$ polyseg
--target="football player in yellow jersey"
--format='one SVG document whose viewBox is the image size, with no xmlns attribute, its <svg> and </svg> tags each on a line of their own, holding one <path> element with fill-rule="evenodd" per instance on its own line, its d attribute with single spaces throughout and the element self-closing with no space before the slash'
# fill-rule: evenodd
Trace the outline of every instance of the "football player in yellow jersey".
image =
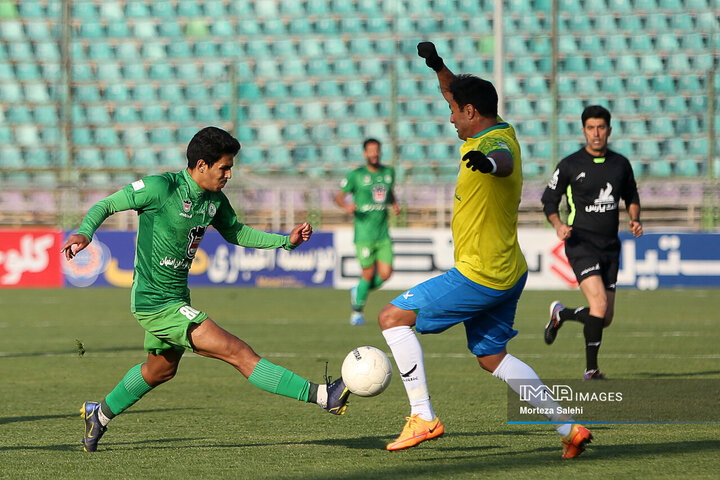
<svg viewBox="0 0 720 480">
<path fill-rule="evenodd" d="M 439 333 L 459 323 L 465 324 L 468 349 L 476 356 L 481 367 L 507 383 L 517 393 L 523 385 L 538 391 L 545 386 L 532 368 L 507 352 L 506 345 L 517 333 L 513 328 L 516 307 L 527 278 L 527 267 L 517 239 L 518 207 L 521 199 L 522 181 L 521 154 L 513 127 L 497 116 L 498 95 L 491 82 L 467 74 L 455 76 L 446 66 L 431 42 L 420 42 L 417 52 L 437 74 L 441 90 L 450 107 L 450 119 L 464 143 L 460 150 L 461 158 L 454 198 L 452 229 L 455 251 L 455 267 L 446 273 L 415 286 L 386 305 L 379 316 L 379 324 L 396 361 L 411 407 L 411 413 L 400 436 L 388 445 L 387 450 L 401 450 L 442 435 L 445 428 L 433 411 L 426 379 L 422 348 L 412 326 L 420 333 Z M 548 416 L 562 438 L 564 459 L 579 456 L 592 438 L 590 432 L 567 416 L 553 414 Z M 528 403 L 547 412 L 560 412 L 560 406 L 552 399 L 531 398 Z"/>
</svg>

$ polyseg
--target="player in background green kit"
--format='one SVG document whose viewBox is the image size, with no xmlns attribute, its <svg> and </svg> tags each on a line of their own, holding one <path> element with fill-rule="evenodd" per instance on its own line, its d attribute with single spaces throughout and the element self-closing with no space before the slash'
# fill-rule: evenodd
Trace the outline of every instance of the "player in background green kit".
<svg viewBox="0 0 720 480">
<path fill-rule="evenodd" d="M 351 289 L 351 325 L 364 325 L 363 311 L 370 291 L 380 287 L 392 274 L 393 255 L 392 244 L 388 229 L 388 221 L 387 206 L 392 205 L 395 215 L 399 214 L 400 208 L 395 198 L 393 189 L 395 178 L 394 168 L 380 164 L 381 146 L 379 141 L 373 138 L 367 138 L 363 144 L 363 155 L 367 164 L 352 171 L 343 179 L 340 190 L 335 197 L 336 204 L 354 217 L 354 241 L 356 248 L 356 254 L 362 270 L 358 285 Z M 345 198 L 347 194 L 352 194 L 352 202 L 346 202 Z"/>
<path fill-rule="evenodd" d="M 229 243 L 252 248 L 292 250 L 311 237 L 312 227 L 307 223 L 296 225 L 289 235 L 271 234 L 253 229 L 239 222 L 227 198 L 221 191 L 231 177 L 234 157 L 240 149 L 240 143 L 227 132 L 215 127 L 205 127 L 193 137 L 187 148 L 188 168 L 179 172 L 145 177 L 100 201 L 90 208 L 77 233 L 70 236 L 62 249 L 68 261 L 89 245 L 97 228 L 113 213 L 130 209 L 138 211 L 139 221 L 131 300 L 131 311 L 145 331 L 144 347 L 148 355 L 145 362 L 132 368 L 102 402 L 85 402 L 80 410 L 85 421 L 84 450 L 93 453 L 110 420 L 131 406 L 152 389 L 174 377 L 183 354 L 187 350 L 231 364 L 255 386 L 269 392 L 317 404 L 332 414 L 344 414 L 349 393 L 341 378 L 331 383 L 315 384 L 258 356 L 249 345 L 220 327 L 204 313 L 191 306 L 188 284 L 188 272 L 206 230 L 212 224 Z"/>
</svg>

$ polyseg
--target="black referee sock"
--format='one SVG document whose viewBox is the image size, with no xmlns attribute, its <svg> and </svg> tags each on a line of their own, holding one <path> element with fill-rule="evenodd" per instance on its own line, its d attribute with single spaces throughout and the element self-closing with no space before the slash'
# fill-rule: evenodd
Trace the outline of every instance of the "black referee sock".
<svg viewBox="0 0 720 480">
<path fill-rule="evenodd" d="M 559 316 L 561 321 L 571 320 L 579 322 L 584 324 L 586 318 L 589 314 L 589 307 L 584 307 L 572 308 L 566 307 L 559 312 Z"/>
<path fill-rule="evenodd" d="M 583 331 L 586 345 L 586 370 L 598 370 L 598 365 L 597 359 L 599 349 L 601 344 L 604 320 L 603 318 L 590 315 L 588 310 L 583 310 L 587 313 L 584 323 L 584 327 Z"/>
</svg>

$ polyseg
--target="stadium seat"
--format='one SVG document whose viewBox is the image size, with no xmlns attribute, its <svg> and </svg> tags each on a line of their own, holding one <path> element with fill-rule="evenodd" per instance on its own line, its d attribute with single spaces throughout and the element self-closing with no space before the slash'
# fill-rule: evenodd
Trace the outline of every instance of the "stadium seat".
<svg viewBox="0 0 720 480">
<path fill-rule="evenodd" d="M 684 156 L 688 153 L 685 145 L 685 141 L 679 137 L 673 137 L 667 139 L 664 143 L 664 153 L 677 156 Z"/>
<path fill-rule="evenodd" d="M 366 83 L 360 80 L 349 80 L 344 82 L 342 86 L 342 91 L 344 96 L 353 98 L 360 97 L 365 97 L 367 94 Z"/>
<path fill-rule="evenodd" d="M 648 175 L 664 178 L 672 177 L 672 167 L 670 162 L 664 159 L 660 158 L 651 158 L 648 164 Z"/>
<path fill-rule="evenodd" d="M 108 23 L 107 30 L 107 36 L 113 38 L 126 38 L 131 36 L 127 24 L 121 20 L 117 20 L 112 22 Z"/>
<path fill-rule="evenodd" d="M 686 74 L 692 70 L 688 56 L 684 53 L 676 53 L 669 56 L 667 64 L 667 70 L 671 72 L 675 72 L 681 74 Z"/>
<path fill-rule="evenodd" d="M 656 38 L 656 47 L 657 51 L 662 52 L 677 52 L 680 48 L 678 39 L 675 34 L 668 32 L 659 33 Z"/>
<path fill-rule="evenodd" d="M 709 143 L 707 137 L 702 137 L 700 138 L 692 139 L 688 141 L 688 152 L 692 155 L 707 156 L 709 152 Z"/>
<path fill-rule="evenodd" d="M 708 100 L 706 96 L 692 96 L 688 98 L 689 111 L 695 113 L 705 113 L 707 110 L 707 105 Z"/>
<path fill-rule="evenodd" d="M 109 20 L 115 20 L 122 19 L 124 15 L 123 9 L 119 1 L 109 0 L 100 3 L 99 8 L 99 15 L 102 19 Z M 155 2 L 158 3 L 168 3 L 166 2 Z"/>
<path fill-rule="evenodd" d="M 649 84 L 647 77 L 635 75 L 628 77 L 627 81 L 626 90 L 629 92 L 640 94 L 644 94 L 651 90 Z"/>
<path fill-rule="evenodd" d="M 32 123 L 32 116 L 29 108 L 25 105 L 11 105 L 7 110 L 7 118 L 9 122 L 14 124 L 23 123 Z"/>
<path fill-rule="evenodd" d="M 24 154 L 24 165 L 34 168 L 39 168 L 50 167 L 52 162 L 49 153 L 47 149 L 41 148 L 28 148 Z"/>
<path fill-rule="evenodd" d="M 34 121 L 41 125 L 53 125 L 57 124 L 59 119 L 58 114 L 57 107 L 53 105 L 39 105 L 35 107 L 33 114 Z M 2 119 L 0 117 L 0 122 Z"/>
<path fill-rule="evenodd" d="M 159 37 L 167 37 L 171 39 L 179 41 L 179 37 L 183 37 L 184 33 L 182 28 L 179 22 L 173 19 L 169 19 L 159 23 L 157 27 Z"/>
<path fill-rule="evenodd" d="M 173 144 L 177 141 L 174 136 L 174 132 L 171 128 L 165 127 L 157 127 L 150 129 L 149 141 L 153 144 Z"/>
<path fill-rule="evenodd" d="M 122 79 L 122 76 L 119 64 L 114 61 L 106 61 L 98 63 L 97 68 L 97 79 L 101 81 L 108 81 L 113 82 Z"/>
<path fill-rule="evenodd" d="M 693 70 L 701 72 L 708 72 L 714 68 L 714 54 L 710 53 L 705 53 L 701 54 L 692 56 Z"/>
<path fill-rule="evenodd" d="M 695 177 L 700 176 L 702 170 L 699 163 L 695 160 L 690 158 L 682 158 L 675 162 L 675 172 L 678 176 L 685 177 Z"/>
<path fill-rule="evenodd" d="M 138 146 L 146 145 L 148 141 L 147 133 L 145 129 L 141 127 L 129 127 L 124 130 L 122 135 L 123 139 L 123 144 L 129 146 L 133 146 L 140 145 Z"/>
<path fill-rule="evenodd" d="M 665 99 L 663 112 L 670 113 L 683 114 L 687 114 L 688 109 L 685 98 L 681 96 L 670 96 Z"/>
<path fill-rule="evenodd" d="M 569 35 L 561 35 L 558 39 L 558 50 L 561 55 L 575 54 L 578 50 L 578 46 L 576 42 L 574 37 Z M 594 36 L 590 38 L 598 38 Z"/>
<path fill-rule="evenodd" d="M 73 162 L 76 167 L 87 168 L 95 168 L 100 169 L 103 165 L 102 157 L 99 149 L 95 148 L 83 148 L 77 150 L 74 155 Z"/>
<path fill-rule="evenodd" d="M 8 44 L 8 56 L 11 60 L 20 61 L 34 61 L 35 57 L 29 42 L 14 42 Z"/>
<path fill-rule="evenodd" d="M 541 76 L 531 76 L 526 79 L 525 87 L 524 88 L 525 92 L 529 94 L 544 95 L 548 94 L 548 89 L 549 89 L 547 80 Z"/>
<path fill-rule="evenodd" d="M 103 155 L 103 163 L 106 167 L 115 168 L 126 168 L 129 166 L 129 162 L 126 153 L 124 149 L 106 149 Z"/>
<path fill-rule="evenodd" d="M 103 146 L 114 146 L 119 144 L 119 139 L 117 134 L 112 127 L 99 127 L 95 129 L 95 144 Z"/>
<path fill-rule="evenodd" d="M 595 19 L 594 27 L 596 32 L 603 32 L 606 34 L 612 34 L 616 32 L 618 27 L 617 22 L 615 16 L 611 15 L 598 15 Z M 583 40 L 582 35 L 581 37 L 581 43 Z"/>
<path fill-rule="evenodd" d="M 679 91 L 686 92 L 691 94 L 699 92 L 704 90 L 699 78 L 696 74 L 690 73 L 686 71 L 685 74 L 678 76 L 678 80 L 677 87 Z M 716 86 L 720 83 L 720 82 L 716 82 Z"/>
<path fill-rule="evenodd" d="M 167 116 L 169 121 L 177 123 L 188 123 L 194 120 L 194 117 L 191 111 L 189 106 L 185 104 L 171 104 L 168 108 Z"/>
<path fill-rule="evenodd" d="M 29 125 L 20 125 L 16 126 L 15 131 L 15 142 L 20 145 L 27 146 L 37 146 L 40 142 L 40 138 L 39 133 L 35 125 L 27 124 Z"/>
<path fill-rule="evenodd" d="M 699 124 L 698 118 L 694 116 L 687 116 L 676 119 L 676 129 L 677 133 L 682 134 L 698 134 L 701 130 Z"/>
</svg>

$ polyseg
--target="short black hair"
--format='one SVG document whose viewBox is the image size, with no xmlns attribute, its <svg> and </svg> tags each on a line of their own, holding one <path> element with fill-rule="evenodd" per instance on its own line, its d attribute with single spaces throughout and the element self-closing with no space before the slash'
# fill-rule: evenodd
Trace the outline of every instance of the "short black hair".
<svg viewBox="0 0 720 480">
<path fill-rule="evenodd" d="M 215 163 L 223 156 L 229 154 L 233 156 L 237 155 L 241 147 L 239 141 L 226 131 L 219 128 L 210 126 L 202 129 L 196 133 L 190 141 L 187 148 L 186 155 L 188 162 L 188 167 L 192 169 L 196 167 L 198 161 L 202 158 L 210 168 Z"/>
<path fill-rule="evenodd" d="M 448 90 L 460 109 L 464 108 L 467 104 L 471 104 L 483 117 L 496 118 L 498 110 L 498 95 L 494 85 L 490 82 L 470 74 L 460 74 L 453 79 L 449 85 Z"/>
<path fill-rule="evenodd" d="M 374 138 L 368 138 L 364 140 L 363 145 L 363 150 L 365 150 L 367 148 L 368 144 L 374 143 L 378 145 L 378 147 L 381 147 L 381 142 L 378 140 Z"/>
<path fill-rule="evenodd" d="M 604 120 L 607 126 L 610 126 L 611 120 L 611 115 L 609 111 L 605 108 L 599 105 L 592 105 L 585 108 L 581 116 L 582 126 L 585 127 L 587 119 L 592 118 L 600 118 Z"/>
</svg>

